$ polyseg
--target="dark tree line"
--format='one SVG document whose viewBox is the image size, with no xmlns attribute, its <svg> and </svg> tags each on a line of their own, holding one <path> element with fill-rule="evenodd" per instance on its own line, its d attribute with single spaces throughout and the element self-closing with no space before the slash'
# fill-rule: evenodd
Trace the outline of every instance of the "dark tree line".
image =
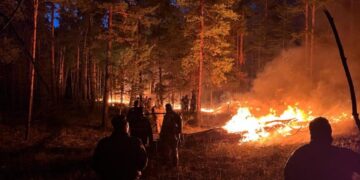
<svg viewBox="0 0 360 180">
<path fill-rule="evenodd" d="M 243 92 L 251 88 L 251 82 L 270 60 L 277 56 L 284 49 L 304 45 L 308 59 L 305 60 L 311 72 L 313 57 L 316 20 L 316 10 L 324 4 L 325 0 L 199 0 L 180 0 L 176 1 L 162 0 L 105 1 L 97 0 L 33 0 L 29 1 L 11 0 L 3 0 L 0 4 L 0 25 L 7 28 L 1 29 L 0 40 L 0 82 L 1 112 L 8 114 L 31 112 L 27 115 L 30 127 L 31 117 L 44 109 L 70 103 L 91 108 L 102 103 L 104 112 L 102 124 L 105 128 L 108 108 L 106 101 L 117 99 L 122 103 L 130 103 L 137 97 L 143 97 L 151 94 L 156 98 L 156 103 L 173 102 L 181 96 L 194 90 L 198 97 L 198 107 L 205 103 L 212 104 L 215 96 L 226 92 Z M 355 2 L 345 4 L 354 10 Z"/>
</svg>

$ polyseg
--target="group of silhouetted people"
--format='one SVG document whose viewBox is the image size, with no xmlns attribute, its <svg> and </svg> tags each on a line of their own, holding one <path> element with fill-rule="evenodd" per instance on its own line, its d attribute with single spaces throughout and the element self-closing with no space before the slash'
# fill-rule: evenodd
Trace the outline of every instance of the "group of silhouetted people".
<svg viewBox="0 0 360 180">
<path fill-rule="evenodd" d="M 189 99 L 188 95 L 182 96 L 180 100 L 181 106 L 181 111 L 186 113 L 187 112 L 194 113 L 196 110 L 196 96 L 195 91 L 192 91 L 191 99 Z"/>
<path fill-rule="evenodd" d="M 96 147 L 93 159 L 93 167 L 101 179 L 139 179 L 147 164 L 148 158 L 146 147 L 152 146 L 153 138 L 153 133 L 149 121 L 143 114 L 143 109 L 136 100 L 134 106 L 128 111 L 127 116 L 119 115 L 115 116 L 112 120 L 112 124 L 114 129 L 111 136 L 103 138 Z M 309 125 L 311 140 L 309 144 L 304 145 L 296 150 L 291 156 L 287 162 L 284 171 L 284 176 L 285 180 L 349 180 L 353 179 L 355 173 L 360 174 L 360 154 L 345 148 L 340 148 L 332 145 L 332 129 L 328 120 L 322 117 L 318 117 L 311 121 Z M 161 161 L 165 164 L 171 167 L 177 167 L 179 159 L 179 144 L 181 140 L 182 128 L 182 119 L 172 108 L 171 104 L 165 104 L 166 111 L 160 133 L 160 136 L 158 144 L 160 152 Z"/>
<path fill-rule="evenodd" d="M 98 144 L 95 150 L 93 158 L 93 165 L 94 169 L 100 178 L 105 179 L 139 179 L 147 164 L 149 154 L 147 151 L 153 144 L 153 135 L 151 126 L 148 118 L 143 114 L 143 107 L 139 106 L 139 101 L 135 101 L 134 106 L 130 108 L 126 116 L 122 115 L 116 115 L 112 120 L 112 124 L 114 129 L 111 136 L 103 138 Z M 166 165 L 170 167 L 177 167 L 179 156 L 178 149 L 181 138 L 182 128 L 182 118 L 175 112 L 174 112 L 170 103 L 165 105 L 166 112 L 164 116 L 163 124 L 161 128 L 159 142 L 154 146 L 158 146 L 160 160 Z"/>
</svg>

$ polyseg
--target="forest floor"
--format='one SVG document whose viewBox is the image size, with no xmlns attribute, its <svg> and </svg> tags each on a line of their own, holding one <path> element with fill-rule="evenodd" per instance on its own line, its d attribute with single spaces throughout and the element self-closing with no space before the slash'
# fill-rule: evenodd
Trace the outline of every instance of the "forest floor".
<svg viewBox="0 0 360 180">
<path fill-rule="evenodd" d="M 24 141 L 24 122 L 13 120 L 1 120 L 0 125 L 0 179 L 96 179 L 96 175 L 91 168 L 91 159 L 95 146 L 101 138 L 111 134 L 111 130 L 105 131 L 99 129 L 100 119 L 100 113 L 89 113 L 81 111 L 62 111 L 53 114 L 41 120 L 34 120 L 30 141 Z M 252 143 L 238 144 L 239 135 L 229 135 L 219 127 L 226 121 L 211 117 L 205 117 L 208 121 L 206 127 L 199 128 L 185 127 L 185 140 L 180 149 L 180 160 L 179 167 L 171 169 L 161 165 L 157 160 L 157 156 L 152 156 L 144 173 L 142 179 L 245 179 L 262 179 L 266 180 L 283 179 L 283 169 L 288 158 L 295 149 L 305 142 L 287 143 L 258 144 Z M 335 144 L 344 147 L 350 148 L 358 152 L 360 151 L 360 139 L 357 133 L 335 137 Z"/>
</svg>

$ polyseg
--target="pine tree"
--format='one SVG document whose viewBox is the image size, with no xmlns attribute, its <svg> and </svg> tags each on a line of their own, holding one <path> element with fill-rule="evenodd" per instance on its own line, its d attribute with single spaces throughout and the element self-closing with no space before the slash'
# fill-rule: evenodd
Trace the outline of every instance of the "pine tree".
<svg viewBox="0 0 360 180">
<path fill-rule="evenodd" d="M 197 110 L 199 113 L 201 108 L 202 90 L 202 78 L 204 74 L 209 75 L 212 84 L 217 86 L 226 81 L 226 73 L 231 71 L 234 60 L 230 53 L 231 51 L 231 44 L 227 41 L 231 28 L 231 22 L 236 21 L 238 16 L 232 9 L 234 5 L 235 1 L 230 0 L 226 1 L 221 1 L 207 2 L 203 1 L 197 2 L 185 2 L 181 4 L 190 10 L 185 16 L 187 21 L 186 30 L 187 28 L 187 35 L 193 37 L 193 45 L 192 50 L 184 60 L 183 63 L 183 68 L 187 70 L 188 72 L 195 71 L 194 67 L 198 67 L 197 100 Z M 203 73 L 203 69 L 207 71 L 208 72 Z M 194 33 L 197 36 L 193 36 Z"/>
<path fill-rule="evenodd" d="M 30 137 L 31 125 L 32 120 L 33 104 L 34 93 L 35 75 L 35 71 L 32 63 L 30 63 L 30 86 L 29 105 L 28 118 L 27 122 L 26 131 L 26 135 L 25 137 L 27 141 Z M 32 59 L 35 60 L 36 56 L 36 52 L 37 32 L 37 25 L 38 13 L 39 1 L 37 0 L 33 0 L 33 9 L 34 7 L 33 14 L 33 27 L 32 46 Z"/>
</svg>

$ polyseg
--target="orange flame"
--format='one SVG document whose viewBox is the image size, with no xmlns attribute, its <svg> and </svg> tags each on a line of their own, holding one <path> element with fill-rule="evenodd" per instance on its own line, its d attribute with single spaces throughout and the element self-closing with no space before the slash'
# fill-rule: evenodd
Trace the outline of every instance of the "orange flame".
<svg viewBox="0 0 360 180">
<path fill-rule="evenodd" d="M 292 135 L 296 131 L 308 126 L 309 121 L 315 118 L 311 110 L 306 111 L 301 109 L 296 106 L 292 106 L 288 105 L 286 110 L 279 115 L 277 115 L 276 111 L 272 108 L 270 108 L 269 112 L 266 116 L 255 117 L 251 112 L 251 108 L 247 107 L 241 107 L 237 109 L 237 114 L 232 117 L 226 124 L 223 128 L 229 133 L 240 133 L 244 136 L 240 141 L 240 143 L 253 141 L 263 141 L 277 135 L 286 136 Z M 348 118 L 348 114 L 343 112 L 338 115 L 334 115 L 329 117 L 334 124 Z"/>
<path fill-rule="evenodd" d="M 275 110 L 271 108 L 269 111 L 269 114 L 259 117 L 255 117 L 251 112 L 249 107 L 240 107 L 235 115 L 223 127 L 227 132 L 232 133 L 243 133 L 244 138 L 240 140 L 241 142 L 258 141 L 269 137 L 274 134 L 277 134 L 285 136 L 290 135 L 292 131 L 297 130 L 305 126 L 306 123 L 314 118 L 311 111 L 306 112 L 297 107 L 293 106 L 288 106 L 286 110 L 278 116 Z"/>
</svg>

